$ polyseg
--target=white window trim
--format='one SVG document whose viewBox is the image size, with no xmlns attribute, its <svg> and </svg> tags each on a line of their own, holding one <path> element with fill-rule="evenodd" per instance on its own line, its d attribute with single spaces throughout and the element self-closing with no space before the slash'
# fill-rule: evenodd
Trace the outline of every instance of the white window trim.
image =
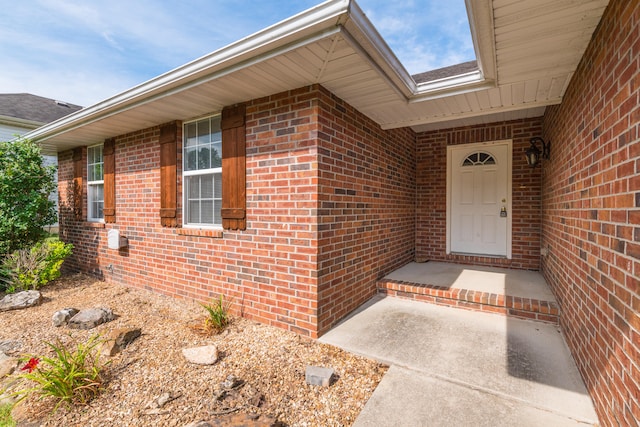
<svg viewBox="0 0 640 427">
<path fill-rule="evenodd" d="M 94 217 L 93 214 L 92 203 L 91 199 L 92 187 L 99 185 L 103 185 L 103 204 L 104 202 L 104 144 L 98 144 L 88 147 L 87 148 L 87 221 L 92 222 L 104 222 L 104 215 L 101 217 Z M 99 180 L 90 181 L 89 178 L 89 149 L 93 148 L 96 147 L 103 147 L 102 163 L 103 179 Z"/>
<path fill-rule="evenodd" d="M 220 114 L 215 114 L 207 116 L 201 117 L 185 122 L 183 122 L 182 137 L 182 204 L 182 224 L 183 228 L 192 229 L 223 230 L 222 224 L 198 223 L 188 223 L 188 202 L 187 177 L 213 174 L 218 173 L 222 174 L 222 167 L 187 171 L 185 166 L 187 161 L 186 150 L 185 151 L 186 145 L 185 141 L 186 137 L 186 127 L 188 124 L 195 123 L 202 120 L 222 115 Z"/>
</svg>

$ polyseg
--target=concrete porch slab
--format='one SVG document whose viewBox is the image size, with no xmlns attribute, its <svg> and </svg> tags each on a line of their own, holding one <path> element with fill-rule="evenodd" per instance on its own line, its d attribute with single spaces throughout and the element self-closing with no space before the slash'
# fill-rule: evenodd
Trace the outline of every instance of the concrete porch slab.
<svg viewBox="0 0 640 427">
<path fill-rule="evenodd" d="M 356 422 L 355 426 L 441 426 L 460 425 L 513 426 L 556 425 L 560 426 L 597 425 L 598 421 L 590 398 L 558 328 L 553 325 L 485 313 L 457 309 L 378 295 L 319 340 L 392 365 Z"/>
<path fill-rule="evenodd" d="M 482 292 L 547 301 L 556 301 L 554 296 L 541 273 L 533 271 L 477 266 L 430 261 L 421 263 L 412 262 L 387 275 L 384 279 L 436 286 L 451 289 L 464 289 Z"/>
</svg>

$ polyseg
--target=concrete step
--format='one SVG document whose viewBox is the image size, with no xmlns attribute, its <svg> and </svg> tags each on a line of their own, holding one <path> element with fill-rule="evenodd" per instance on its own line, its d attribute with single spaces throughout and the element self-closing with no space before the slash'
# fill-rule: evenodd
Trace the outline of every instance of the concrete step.
<svg viewBox="0 0 640 427">
<path fill-rule="evenodd" d="M 377 283 L 378 292 L 384 295 L 477 311 L 495 313 L 517 318 L 544 322 L 558 325 L 559 317 L 559 308 L 552 295 L 544 292 L 533 291 L 533 287 L 547 286 L 536 278 L 537 283 L 533 283 L 531 296 L 527 296 L 527 285 L 520 282 L 518 286 L 518 294 L 510 295 L 507 290 L 500 286 L 477 286 L 478 280 L 462 280 L 452 284 L 448 283 L 446 275 L 450 273 L 452 277 L 460 277 L 459 269 L 466 268 L 468 272 L 476 267 L 449 265 L 441 263 L 434 263 L 421 265 L 413 263 L 381 279 Z M 497 271 L 505 271 L 504 275 L 523 273 L 505 270 L 493 269 L 489 272 L 472 270 L 474 275 L 493 274 Z M 414 270 L 411 274 L 406 274 L 407 268 Z M 524 272 L 526 278 L 526 273 L 539 274 L 535 272 Z M 421 269 L 417 276 L 416 269 Z M 549 298 L 539 298 L 545 295 Z"/>
</svg>

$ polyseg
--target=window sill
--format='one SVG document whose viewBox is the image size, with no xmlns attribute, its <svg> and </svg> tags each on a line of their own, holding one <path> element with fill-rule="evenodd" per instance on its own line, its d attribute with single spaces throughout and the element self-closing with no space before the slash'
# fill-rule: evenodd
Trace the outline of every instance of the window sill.
<svg viewBox="0 0 640 427">
<path fill-rule="evenodd" d="M 87 227 L 94 228 L 105 228 L 105 223 L 101 222 L 98 222 L 86 221 L 85 224 Z"/>
<path fill-rule="evenodd" d="M 178 235 L 193 236 L 204 237 L 219 238 L 223 238 L 223 230 L 211 229 L 203 229 L 183 228 L 179 228 L 175 230 Z"/>
</svg>

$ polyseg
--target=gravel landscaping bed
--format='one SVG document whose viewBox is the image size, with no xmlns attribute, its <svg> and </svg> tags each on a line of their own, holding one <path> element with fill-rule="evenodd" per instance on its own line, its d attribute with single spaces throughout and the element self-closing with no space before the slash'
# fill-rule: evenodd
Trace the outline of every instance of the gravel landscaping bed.
<svg viewBox="0 0 640 427">
<path fill-rule="evenodd" d="M 231 325 L 220 335 L 205 336 L 192 326 L 200 322 L 205 312 L 202 307 L 193 302 L 175 299 L 146 291 L 103 282 L 84 275 L 73 275 L 60 279 L 41 290 L 44 298 L 41 304 L 30 308 L 0 313 L 0 343 L 9 356 L 36 355 L 52 355 L 46 343 L 58 340 L 71 344 L 82 342 L 98 332 L 102 337 L 117 328 L 129 327 L 141 328 L 142 335 L 113 357 L 102 357 L 112 362 L 105 368 L 106 385 L 102 393 L 87 406 L 62 407 L 52 414 L 53 401 L 30 398 L 23 401 L 15 412 L 18 417 L 35 425 L 54 426 L 184 426 L 194 421 L 215 419 L 233 414 L 260 414 L 290 426 L 347 426 L 353 423 L 388 368 L 376 362 L 283 330 L 235 317 Z M 52 326 L 52 314 L 66 307 L 78 308 L 109 307 L 117 318 L 90 330 L 78 330 Z M 215 364 L 209 366 L 190 364 L 182 354 L 182 349 L 213 344 L 218 347 L 220 358 Z M 305 383 L 305 370 L 308 365 L 335 369 L 334 380 L 329 387 L 313 386 Z M 162 405 L 152 403 L 159 398 L 164 401 Z"/>
</svg>

